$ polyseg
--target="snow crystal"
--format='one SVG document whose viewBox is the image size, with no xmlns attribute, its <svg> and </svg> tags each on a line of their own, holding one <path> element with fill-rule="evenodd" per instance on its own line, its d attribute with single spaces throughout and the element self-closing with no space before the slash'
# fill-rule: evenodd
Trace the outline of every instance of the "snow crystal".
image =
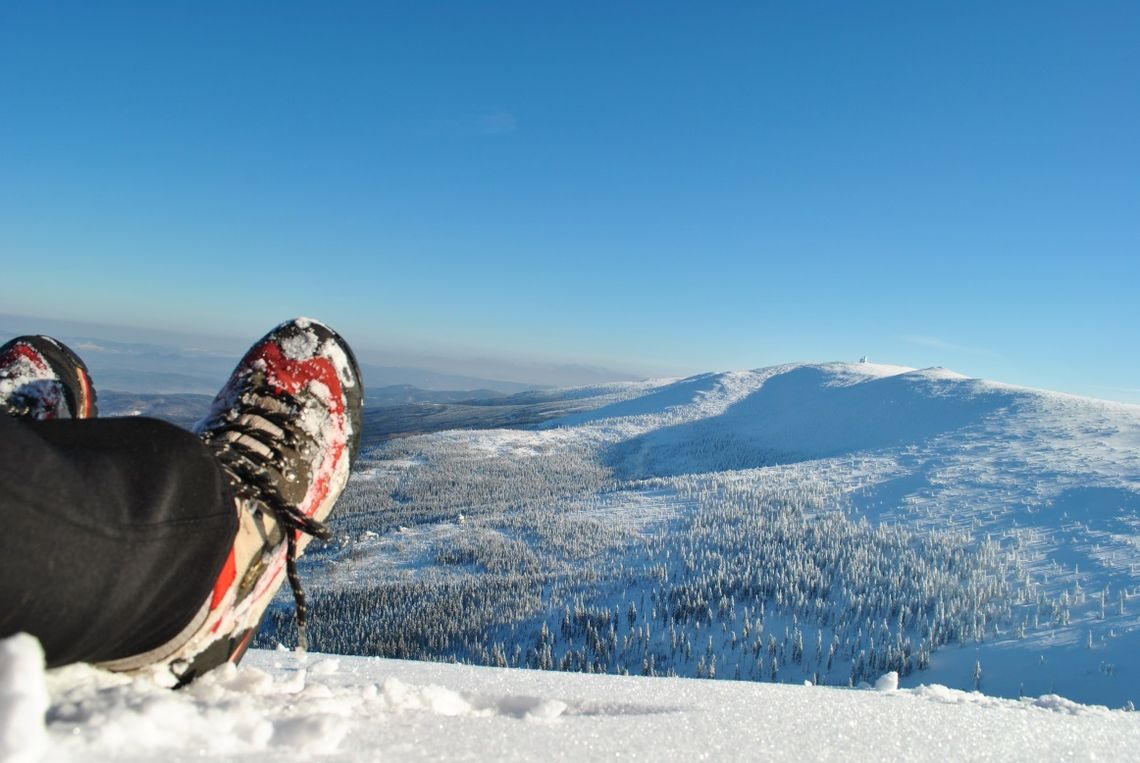
<svg viewBox="0 0 1140 763">
<path fill-rule="evenodd" d="M 337 370 L 342 385 L 346 388 L 356 387 L 357 381 L 352 370 L 352 364 L 342 346 L 336 342 L 328 339 L 320 350 L 322 355 L 329 358 Z"/>
<path fill-rule="evenodd" d="M 295 335 L 287 337 L 280 342 L 282 350 L 287 358 L 294 360 L 303 360 L 311 358 L 316 354 L 318 344 L 316 335 L 309 331 L 303 331 Z"/>
<path fill-rule="evenodd" d="M 275 746 L 313 754 L 323 754 L 335 752 L 349 729 L 349 722 L 343 717 L 302 715 L 298 717 L 282 719 L 273 725 L 273 742 Z"/>
<path fill-rule="evenodd" d="M 899 676 L 897 671 L 890 671 L 877 679 L 874 686 L 874 690 L 882 692 L 891 692 L 898 690 L 899 680 Z"/>
<path fill-rule="evenodd" d="M 925 698 L 930 700 L 947 704 L 961 704 L 973 701 L 970 693 L 961 690 L 957 690 L 938 684 L 921 685 L 910 691 L 915 696 Z"/>
<path fill-rule="evenodd" d="M 511 696 L 491 698 L 457 692 L 437 685 L 418 687 L 410 686 L 395 678 L 388 678 L 380 688 L 380 698 L 391 711 L 427 711 L 446 716 L 472 716 L 479 717 L 500 716 L 537 721 L 550 721 L 562 715 L 568 708 L 567 703 L 556 699 L 533 696 Z"/>
<path fill-rule="evenodd" d="M 445 716 L 469 715 L 473 709 L 470 703 L 459 694 L 438 686 L 412 687 L 397 679 L 391 678 L 383 683 L 380 696 L 390 710 L 427 710 Z"/>
<path fill-rule="evenodd" d="M 1074 702 L 1066 698 L 1054 694 L 1050 694 L 1035 698 L 1023 700 L 1033 707 L 1074 715 L 1078 715 L 1090 711 L 1091 707 Z"/>
<path fill-rule="evenodd" d="M 569 709 L 568 703 L 555 699 L 546 699 L 539 697 L 516 697 L 501 701 L 498 705 L 498 712 L 507 715 L 524 719 L 545 721 L 552 720 L 560 716 Z"/>
</svg>

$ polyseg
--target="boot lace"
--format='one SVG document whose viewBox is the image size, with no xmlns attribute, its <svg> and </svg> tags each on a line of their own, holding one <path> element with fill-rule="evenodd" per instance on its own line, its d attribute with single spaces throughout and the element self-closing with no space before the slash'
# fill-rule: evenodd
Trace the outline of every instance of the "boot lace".
<svg viewBox="0 0 1140 763">
<path fill-rule="evenodd" d="M 305 457 L 311 452 L 312 442 L 297 426 L 296 415 L 303 408 L 294 397 L 285 393 L 272 394 L 246 392 L 241 399 L 241 411 L 230 409 L 221 425 L 211 428 L 204 438 L 231 477 L 234 491 L 239 498 L 259 505 L 273 517 L 284 532 L 287 544 L 286 571 L 294 599 L 299 649 L 306 650 L 307 601 L 296 565 L 298 536 L 302 533 L 327 541 L 333 536 L 326 524 L 306 515 L 295 505 L 282 497 L 278 481 L 296 482 L 297 476 L 284 450 L 291 449 Z"/>
</svg>

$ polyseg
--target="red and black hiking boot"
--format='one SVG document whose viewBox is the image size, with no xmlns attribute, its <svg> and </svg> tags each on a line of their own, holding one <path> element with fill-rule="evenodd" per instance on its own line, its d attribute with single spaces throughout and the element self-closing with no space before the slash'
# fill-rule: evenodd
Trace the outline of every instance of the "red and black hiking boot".
<svg viewBox="0 0 1140 763">
<path fill-rule="evenodd" d="M 46 336 L 32 335 L 16 337 L 0 347 L 0 412 L 25 420 L 78 419 L 95 417 L 97 413 L 95 391 L 86 367 L 74 352 L 61 342 Z"/>
<path fill-rule="evenodd" d="M 279 325 L 247 352 L 195 430 L 216 455 L 228 479 L 240 525 L 232 549 L 212 594 L 192 623 L 175 640 L 149 653 L 102 665 L 113 670 L 159 669 L 155 678 L 182 685 L 225 662 L 238 662 L 258 629 L 264 613 L 286 576 L 294 592 L 300 644 L 303 649 L 306 606 L 295 563 L 312 537 L 330 538 L 324 522 L 346 483 L 360 443 L 363 389 L 358 366 L 349 346 L 333 331 L 317 321 L 299 319 Z"/>
</svg>

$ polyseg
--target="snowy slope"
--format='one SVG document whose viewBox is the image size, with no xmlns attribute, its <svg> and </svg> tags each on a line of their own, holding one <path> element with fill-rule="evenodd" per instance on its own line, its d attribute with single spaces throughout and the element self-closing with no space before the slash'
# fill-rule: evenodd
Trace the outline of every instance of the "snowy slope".
<svg viewBox="0 0 1140 763">
<path fill-rule="evenodd" d="M 78 666 L 43 674 L 35 665 L 35 642 L 0 643 L 0 755 L 10 760 L 61 762 L 233 760 L 391 760 L 574 760 L 622 758 L 647 760 L 868 759 L 948 760 L 1131 759 L 1140 747 L 1140 714 L 1074 704 L 1057 697 L 1004 701 L 936 686 L 896 691 L 887 679 L 878 691 L 683 679 L 594 676 L 273 652 L 251 652 L 239 669 L 222 669 L 180 693 Z M 13 676 L 18 675 L 23 697 L 12 697 Z M 45 700 L 48 706 L 46 726 L 38 721 Z"/>
<path fill-rule="evenodd" d="M 1053 693 L 1117 708 L 1140 698 L 1140 408 L 967 378 L 951 371 L 856 363 L 790 365 L 606 389 L 605 404 L 525 430 L 448 431 L 391 442 L 364 454 L 337 521 L 342 541 L 307 562 L 316 600 L 315 643 L 325 650 L 502 665 L 847 685 L 898 667 L 903 687 L 932 682 L 1013 698 Z M 290 641 L 290 616 L 285 602 L 261 638 L 264 645 Z"/>
</svg>

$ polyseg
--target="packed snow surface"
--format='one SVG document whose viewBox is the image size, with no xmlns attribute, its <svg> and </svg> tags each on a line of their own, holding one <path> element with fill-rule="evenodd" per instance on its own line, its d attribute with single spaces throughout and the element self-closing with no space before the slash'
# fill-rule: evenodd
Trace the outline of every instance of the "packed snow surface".
<svg viewBox="0 0 1140 763">
<path fill-rule="evenodd" d="M 232 760 L 333 760 L 570 760 L 623 758 L 648 760 L 865 759 L 947 760 L 1130 759 L 1140 747 L 1140 714 L 1072 703 L 1054 696 L 1017 700 L 999 699 L 938 686 L 896 690 L 897 677 L 886 676 L 871 690 L 739 682 L 571 674 L 264 651 L 251 651 L 241 667 L 225 666 L 179 692 L 80 665 L 44 672 L 37 642 L 17 636 L 0 645 L 0 751 L 7 760 L 66 762 Z"/>
</svg>

